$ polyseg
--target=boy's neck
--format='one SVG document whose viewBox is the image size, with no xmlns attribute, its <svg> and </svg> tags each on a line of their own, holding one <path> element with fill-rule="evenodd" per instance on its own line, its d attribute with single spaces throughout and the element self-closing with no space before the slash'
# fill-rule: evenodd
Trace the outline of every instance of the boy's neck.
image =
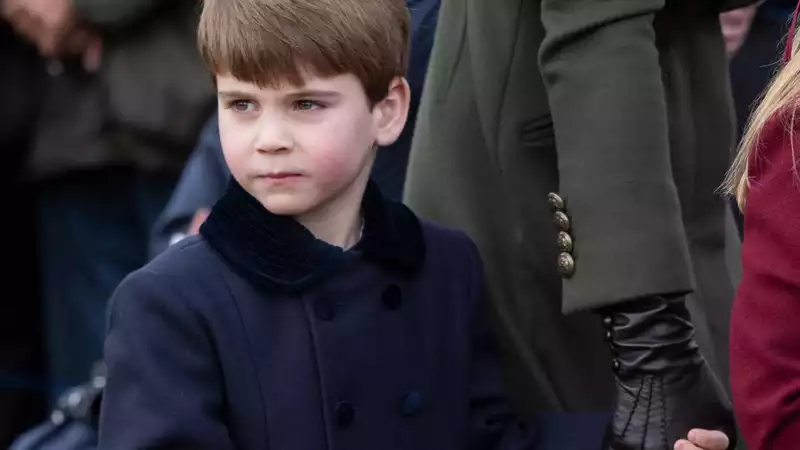
<svg viewBox="0 0 800 450">
<path fill-rule="evenodd" d="M 363 225 L 361 213 L 361 201 L 364 193 L 365 187 L 358 188 L 353 186 L 323 208 L 294 218 L 305 227 L 317 238 L 329 244 L 348 250 L 357 244 L 361 237 Z"/>
</svg>

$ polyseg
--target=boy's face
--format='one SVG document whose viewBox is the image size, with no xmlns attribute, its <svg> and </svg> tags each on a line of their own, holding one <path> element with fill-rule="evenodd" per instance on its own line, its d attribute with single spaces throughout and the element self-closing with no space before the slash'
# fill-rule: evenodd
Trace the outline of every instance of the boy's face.
<svg viewBox="0 0 800 450">
<path fill-rule="evenodd" d="M 408 87 L 406 81 L 398 78 L 390 87 L 388 98 L 370 108 L 363 86 L 355 76 L 347 74 L 329 78 L 307 77 L 304 86 L 296 87 L 286 84 L 278 88 L 262 88 L 226 75 L 217 75 L 220 134 L 224 155 L 234 178 L 270 212 L 281 215 L 300 216 L 317 213 L 344 201 L 359 201 L 373 163 L 375 145 L 388 145 L 396 140 L 405 124 L 408 107 Z"/>
</svg>

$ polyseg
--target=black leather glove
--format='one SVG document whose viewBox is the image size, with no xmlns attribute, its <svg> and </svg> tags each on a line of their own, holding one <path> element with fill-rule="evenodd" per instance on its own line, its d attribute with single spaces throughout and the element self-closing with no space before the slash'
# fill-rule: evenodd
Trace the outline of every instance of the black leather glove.
<svg viewBox="0 0 800 450">
<path fill-rule="evenodd" d="M 599 311 L 603 317 L 607 340 L 614 356 L 613 362 L 617 389 L 614 415 L 604 447 L 614 450 L 672 450 L 676 440 L 685 438 L 691 429 L 698 428 L 723 431 L 731 439 L 731 450 L 736 446 L 736 431 L 730 403 L 724 390 L 706 362 L 693 338 L 694 328 L 683 300 L 669 300 L 659 297 L 634 301 Z"/>
</svg>

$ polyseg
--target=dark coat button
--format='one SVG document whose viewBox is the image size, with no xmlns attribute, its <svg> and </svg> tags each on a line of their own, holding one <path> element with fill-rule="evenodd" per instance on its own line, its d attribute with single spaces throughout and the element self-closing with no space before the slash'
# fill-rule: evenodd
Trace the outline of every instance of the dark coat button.
<svg viewBox="0 0 800 450">
<path fill-rule="evenodd" d="M 573 243 L 572 237 L 568 233 L 561 231 L 558 235 L 557 244 L 560 251 L 566 253 L 572 253 L 574 248 Z"/>
<path fill-rule="evenodd" d="M 558 258 L 558 268 L 561 275 L 565 278 L 569 278 L 573 276 L 575 272 L 575 263 L 573 258 L 570 254 L 566 253 L 561 253 Z"/>
<path fill-rule="evenodd" d="M 350 427 L 354 423 L 355 417 L 355 409 L 352 404 L 346 401 L 340 401 L 336 406 L 334 411 L 335 415 L 336 426 L 339 428 L 346 428 Z"/>
<path fill-rule="evenodd" d="M 604 338 L 606 342 L 612 342 L 612 337 L 613 339 L 612 332 L 610 331 L 606 331 L 605 334 Z"/>
<path fill-rule="evenodd" d="M 402 292 L 399 286 L 391 283 L 384 291 L 382 295 L 382 301 L 385 308 L 389 310 L 397 310 L 401 306 L 402 302 Z"/>
<path fill-rule="evenodd" d="M 569 218 L 564 212 L 558 211 L 554 213 L 554 221 L 561 231 L 566 232 L 570 232 L 571 224 Z"/>
<path fill-rule="evenodd" d="M 324 298 L 322 298 L 315 301 L 314 306 L 314 312 L 317 318 L 323 321 L 330 321 L 334 319 L 336 315 L 336 309 L 335 304 L 329 300 Z"/>
<path fill-rule="evenodd" d="M 553 211 L 561 211 L 565 209 L 565 203 L 563 199 L 559 195 L 555 193 L 549 193 L 548 196 L 548 203 L 550 207 Z"/>
<path fill-rule="evenodd" d="M 620 362 L 616 359 L 614 359 L 612 364 L 614 372 L 618 372 L 620 368 Z"/>
<path fill-rule="evenodd" d="M 417 391 L 412 391 L 407 393 L 402 397 L 401 404 L 401 411 L 404 416 L 411 417 L 419 414 L 422 409 L 423 405 L 423 397 L 421 393 Z"/>
<path fill-rule="evenodd" d="M 613 325 L 613 320 L 611 316 L 604 316 L 603 319 L 603 326 L 608 329 L 610 329 Z"/>
</svg>

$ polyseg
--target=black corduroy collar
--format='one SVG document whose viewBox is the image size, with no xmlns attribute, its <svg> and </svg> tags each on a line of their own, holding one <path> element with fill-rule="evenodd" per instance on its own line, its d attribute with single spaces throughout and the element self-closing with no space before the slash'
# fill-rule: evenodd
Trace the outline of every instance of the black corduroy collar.
<svg viewBox="0 0 800 450">
<path fill-rule="evenodd" d="M 291 217 L 272 214 L 232 178 L 228 189 L 213 209 L 200 231 L 205 240 L 237 272 L 253 283 L 271 290 L 297 292 L 309 288 L 329 277 L 347 256 L 344 250 L 318 239 L 307 229 Z M 425 257 L 425 244 L 420 220 L 405 205 L 385 199 L 376 185 L 370 180 L 362 202 L 363 234 L 356 248 L 364 257 L 389 269 L 408 275 L 420 270 Z"/>
</svg>

